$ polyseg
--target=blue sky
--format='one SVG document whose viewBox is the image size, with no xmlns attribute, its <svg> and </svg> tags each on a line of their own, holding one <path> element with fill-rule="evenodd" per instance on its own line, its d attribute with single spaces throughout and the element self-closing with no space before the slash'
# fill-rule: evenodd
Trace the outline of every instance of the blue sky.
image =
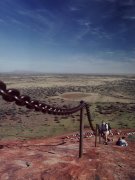
<svg viewBox="0 0 135 180">
<path fill-rule="evenodd" d="M 52 73 L 129 73 L 135 73 L 135 0 L 4 0 L 0 2 L 0 72 L 29 71 Z"/>
</svg>

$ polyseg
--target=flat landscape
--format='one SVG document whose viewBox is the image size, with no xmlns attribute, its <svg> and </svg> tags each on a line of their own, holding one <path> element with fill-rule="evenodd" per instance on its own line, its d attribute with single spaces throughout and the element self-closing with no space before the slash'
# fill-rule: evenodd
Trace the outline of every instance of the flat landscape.
<svg viewBox="0 0 135 180">
<path fill-rule="evenodd" d="M 79 104 L 81 100 L 86 101 L 89 105 L 94 126 L 96 123 L 100 124 L 104 120 L 110 122 L 112 128 L 135 128 L 135 76 L 131 75 L 84 75 L 78 74 L 74 75 L 70 74 L 0 74 L 0 79 L 6 83 L 7 89 L 14 88 L 20 90 L 21 94 L 25 95 L 29 95 L 32 99 L 47 103 L 56 107 L 73 107 Z M 57 116 L 45 114 L 31 110 L 30 110 L 25 107 L 20 107 L 13 103 L 7 103 L 0 96 L 0 139 L 24 139 L 44 137 L 52 136 L 62 134 L 68 132 L 78 131 L 79 125 L 79 112 L 74 114 L 70 116 Z M 83 126 L 88 127 L 88 123 L 85 115 L 84 117 L 85 122 Z"/>
<path fill-rule="evenodd" d="M 89 126 L 85 110 L 84 113 L 84 131 L 83 156 L 80 160 L 78 157 L 79 143 L 79 138 L 78 134 L 79 130 L 79 120 L 80 116 L 79 112 L 68 116 L 66 115 L 62 116 L 46 114 L 18 106 L 13 102 L 10 103 L 3 100 L 0 95 L 0 180 L 27 180 L 25 179 L 33 180 L 103 180 L 135 180 L 135 158 L 135 150 L 134 152 L 135 144 L 135 76 L 129 75 L 99 75 L 43 74 L 0 74 L 0 80 L 6 83 L 7 89 L 14 88 L 19 90 L 22 95 L 29 95 L 32 100 L 37 100 L 58 107 L 76 107 L 82 99 L 87 102 L 90 109 L 93 125 L 100 124 L 104 120 L 110 123 L 114 134 L 113 139 L 107 146 L 103 144 L 103 139 L 100 145 L 98 140 L 95 148 L 95 137 Z M 116 146 L 116 142 L 119 137 L 125 135 L 128 142 L 128 147 L 120 147 Z"/>
</svg>

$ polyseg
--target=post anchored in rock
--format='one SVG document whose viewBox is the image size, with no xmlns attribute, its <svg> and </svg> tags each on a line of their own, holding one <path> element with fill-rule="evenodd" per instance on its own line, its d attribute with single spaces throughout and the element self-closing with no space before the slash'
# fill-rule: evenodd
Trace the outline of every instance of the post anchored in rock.
<svg viewBox="0 0 135 180">
<path fill-rule="evenodd" d="M 82 100 L 80 103 L 81 107 L 80 112 L 80 134 L 79 147 L 79 158 L 81 158 L 83 153 L 83 130 L 84 126 L 83 121 L 83 115 L 84 103 Z"/>
</svg>

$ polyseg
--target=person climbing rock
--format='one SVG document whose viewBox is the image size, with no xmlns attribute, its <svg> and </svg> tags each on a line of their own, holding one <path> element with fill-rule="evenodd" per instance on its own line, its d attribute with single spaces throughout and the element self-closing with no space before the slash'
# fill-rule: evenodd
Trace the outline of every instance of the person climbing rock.
<svg viewBox="0 0 135 180">
<path fill-rule="evenodd" d="M 103 121 L 102 122 L 100 129 L 101 136 L 105 139 L 105 145 L 109 144 L 108 143 L 108 142 L 109 128 L 108 123 L 107 123 Z"/>
</svg>

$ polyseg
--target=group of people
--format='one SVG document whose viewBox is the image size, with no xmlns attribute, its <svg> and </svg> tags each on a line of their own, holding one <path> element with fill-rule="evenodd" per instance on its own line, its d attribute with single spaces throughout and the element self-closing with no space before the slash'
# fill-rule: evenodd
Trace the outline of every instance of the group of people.
<svg viewBox="0 0 135 180">
<path fill-rule="evenodd" d="M 107 122 L 102 121 L 102 123 L 100 127 L 100 133 L 102 137 L 103 137 L 105 141 L 105 145 L 106 145 L 109 143 L 107 142 L 111 140 L 107 137 L 110 135 L 114 136 L 113 135 L 113 132 L 112 134 L 110 123 L 105 123 Z M 128 143 L 126 141 L 124 136 L 122 137 L 121 137 L 117 140 L 116 145 L 121 146 L 128 146 Z"/>
</svg>

